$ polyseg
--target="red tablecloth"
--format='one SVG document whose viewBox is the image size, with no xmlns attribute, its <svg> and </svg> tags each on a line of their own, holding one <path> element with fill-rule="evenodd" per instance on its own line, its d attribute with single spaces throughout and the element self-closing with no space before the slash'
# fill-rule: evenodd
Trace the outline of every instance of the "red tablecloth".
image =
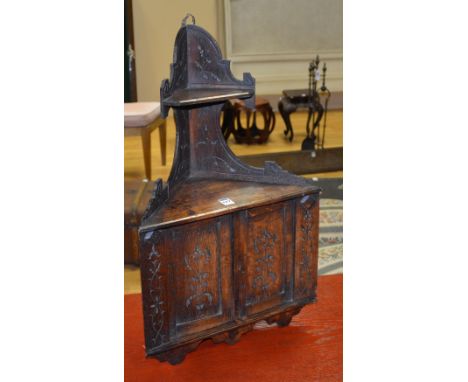
<svg viewBox="0 0 468 382">
<path fill-rule="evenodd" d="M 141 298 L 140 294 L 125 295 L 125 381 L 157 381 L 220 382 L 241 381 L 245 382 L 254 381 L 280 382 L 342 381 L 342 275 L 319 276 L 318 285 L 318 303 L 307 306 L 294 318 L 288 327 L 279 328 L 275 325 L 256 329 L 243 335 L 238 343 L 232 346 L 225 344 L 213 344 L 210 340 L 202 342 L 197 350 L 188 354 L 183 363 L 173 366 L 166 362 L 162 363 L 154 358 L 145 359 Z"/>
</svg>

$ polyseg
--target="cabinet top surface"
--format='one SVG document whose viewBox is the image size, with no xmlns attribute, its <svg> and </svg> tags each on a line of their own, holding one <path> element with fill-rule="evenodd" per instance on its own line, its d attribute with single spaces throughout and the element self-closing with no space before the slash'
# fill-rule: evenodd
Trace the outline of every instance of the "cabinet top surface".
<svg viewBox="0 0 468 382">
<path fill-rule="evenodd" d="M 251 208 L 313 193 L 318 193 L 320 189 L 315 186 L 281 185 L 231 180 L 195 179 L 191 179 L 183 183 L 172 193 L 170 197 L 148 220 L 140 229 L 144 230 L 157 229 L 221 215 L 242 209 Z"/>
</svg>

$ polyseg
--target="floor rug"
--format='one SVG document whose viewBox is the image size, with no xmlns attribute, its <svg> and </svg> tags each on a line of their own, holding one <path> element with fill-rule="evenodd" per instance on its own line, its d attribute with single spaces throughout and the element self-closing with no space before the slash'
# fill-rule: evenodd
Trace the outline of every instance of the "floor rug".
<svg viewBox="0 0 468 382">
<path fill-rule="evenodd" d="M 343 178 L 331 178 L 327 179 L 323 179 L 314 179 L 314 183 L 322 189 L 320 204 L 319 246 L 319 275 L 343 273 Z"/>
</svg>

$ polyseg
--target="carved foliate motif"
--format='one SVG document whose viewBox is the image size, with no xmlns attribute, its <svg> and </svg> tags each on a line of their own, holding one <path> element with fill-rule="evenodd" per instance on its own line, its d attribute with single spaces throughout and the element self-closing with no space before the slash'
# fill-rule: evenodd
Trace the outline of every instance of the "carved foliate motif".
<svg viewBox="0 0 468 382">
<path fill-rule="evenodd" d="M 212 66 L 212 59 L 208 51 L 203 48 L 198 43 L 197 47 L 198 55 L 198 59 L 194 60 L 194 64 L 199 71 L 199 75 L 206 81 L 211 79 L 217 82 L 221 82 L 221 78 L 217 74 L 210 70 Z"/>
<path fill-rule="evenodd" d="M 274 249 L 277 238 L 276 234 L 269 232 L 265 227 L 255 238 L 253 243 L 254 253 L 255 271 L 252 282 L 252 288 L 256 292 L 254 296 L 250 296 L 247 301 L 248 304 L 252 304 L 267 299 L 272 295 L 273 291 L 272 285 L 277 281 L 278 277 L 275 271 L 274 267 L 276 260 L 274 254 Z"/>
<path fill-rule="evenodd" d="M 196 318 L 202 316 L 206 310 L 213 302 L 213 295 L 209 289 L 208 280 L 210 275 L 206 270 L 210 263 L 212 258 L 211 253 L 208 247 L 202 250 L 198 244 L 192 253 L 185 255 L 184 260 L 185 269 L 189 272 L 190 287 L 191 295 L 186 298 L 185 305 L 187 309 L 195 309 Z"/>
<path fill-rule="evenodd" d="M 208 32 L 196 25 L 185 25 L 179 31 L 176 37 L 173 58 L 173 62 L 170 67 L 170 78 L 162 81 L 160 92 L 160 99 L 163 101 L 176 90 L 182 88 L 192 89 L 193 88 L 214 84 L 220 85 L 226 88 L 231 88 L 247 90 L 253 90 L 255 81 L 249 73 L 244 73 L 242 81 L 235 78 L 230 69 L 230 61 L 223 59 L 220 48 L 215 40 L 210 36 Z M 161 107 L 161 113 L 163 117 L 167 116 L 169 107 L 162 101 Z M 254 107 L 253 99 L 248 100 Z"/>
<path fill-rule="evenodd" d="M 298 271 L 297 290 L 300 295 L 308 295 L 314 287 L 314 277 L 313 270 L 315 265 L 313 264 L 315 247 L 317 243 L 313 235 L 316 230 L 315 229 L 314 224 L 318 224 L 314 221 L 313 211 L 316 201 L 314 200 L 310 203 L 300 204 L 300 208 L 302 217 L 300 224 L 300 235 L 299 248 L 297 250 L 297 257 L 296 261 L 298 265 Z"/>
<path fill-rule="evenodd" d="M 146 310 L 151 328 L 153 332 L 152 340 L 152 346 L 156 346 L 165 340 L 164 336 L 161 333 L 164 325 L 165 303 L 162 298 L 163 288 L 162 281 L 162 277 L 160 273 L 161 265 L 161 256 L 153 244 L 150 252 L 148 256 L 148 263 L 147 268 L 148 272 L 149 292 L 150 300 L 146 306 Z"/>
</svg>

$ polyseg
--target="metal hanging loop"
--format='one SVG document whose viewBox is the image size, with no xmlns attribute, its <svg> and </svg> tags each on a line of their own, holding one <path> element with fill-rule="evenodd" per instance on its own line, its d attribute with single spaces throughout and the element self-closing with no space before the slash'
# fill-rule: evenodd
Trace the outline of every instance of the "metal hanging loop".
<svg viewBox="0 0 468 382">
<path fill-rule="evenodd" d="M 187 20 L 190 16 L 192 19 L 192 24 L 195 25 L 195 18 L 192 14 L 188 13 L 187 14 L 182 21 L 182 27 L 185 27 L 187 24 Z"/>
</svg>

